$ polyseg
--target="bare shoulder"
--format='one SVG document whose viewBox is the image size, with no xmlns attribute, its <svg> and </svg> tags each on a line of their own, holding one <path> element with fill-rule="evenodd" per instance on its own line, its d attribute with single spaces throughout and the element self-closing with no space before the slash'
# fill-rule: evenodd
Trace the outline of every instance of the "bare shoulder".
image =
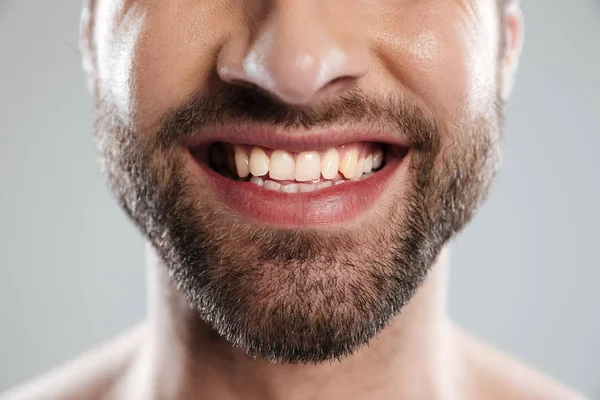
<svg viewBox="0 0 600 400">
<path fill-rule="evenodd" d="M 140 325 L 112 340 L 53 370 L 48 372 L 5 393 L 0 394 L 0 400 L 36 400 L 43 399 L 48 400 L 103 399 L 107 398 L 113 387 L 127 370 L 136 353 L 137 348 L 144 330 L 144 326 Z"/>
<path fill-rule="evenodd" d="M 459 329 L 457 333 L 459 345 L 464 355 L 465 369 L 468 375 L 464 379 L 470 393 L 477 393 L 476 398 L 484 398 L 494 400 L 585 400 L 585 397 L 537 371 L 518 360 L 470 336 Z"/>
</svg>

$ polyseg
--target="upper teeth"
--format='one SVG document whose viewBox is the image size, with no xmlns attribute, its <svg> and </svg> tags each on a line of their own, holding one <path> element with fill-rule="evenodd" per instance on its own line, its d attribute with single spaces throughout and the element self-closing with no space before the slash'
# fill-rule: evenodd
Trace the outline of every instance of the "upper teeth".
<svg viewBox="0 0 600 400">
<path fill-rule="evenodd" d="M 262 176 L 266 175 L 269 171 L 270 167 L 270 160 L 263 149 L 259 147 L 254 147 L 251 151 L 249 161 L 249 169 L 250 173 L 254 176 Z M 245 159 L 245 157 L 241 157 L 239 158 Z"/>
<path fill-rule="evenodd" d="M 233 147 L 234 155 L 229 167 L 235 167 L 235 172 L 239 178 L 256 177 L 263 177 L 260 181 L 256 179 L 251 179 L 252 182 L 273 190 L 283 190 L 284 186 L 277 182 L 267 183 L 266 179 L 281 181 L 309 182 L 314 183 L 318 180 L 333 180 L 341 174 L 340 178 L 359 180 L 363 175 L 381 167 L 383 160 L 383 153 L 381 147 L 375 147 L 362 143 L 357 143 L 320 151 L 308 151 L 295 154 L 284 150 L 270 150 L 259 147 L 250 147 L 237 145 Z M 308 191 L 312 188 L 300 186 L 299 191 Z M 287 188 L 292 191 L 297 191 L 296 187 Z M 316 188 L 332 186 L 327 184 Z"/>
<path fill-rule="evenodd" d="M 238 177 L 244 178 L 249 175 L 249 160 L 247 155 L 244 150 L 236 146 L 234 151 L 235 153 L 235 166 Z"/>
<path fill-rule="evenodd" d="M 285 151 L 281 150 L 275 150 L 271 155 L 269 163 L 270 167 L 269 171 L 269 175 L 272 179 L 279 180 L 290 180 L 294 179 L 295 173 L 295 163 L 293 158 L 291 154 Z"/>
<path fill-rule="evenodd" d="M 324 179 L 328 180 L 333 179 L 337 176 L 339 167 L 339 152 L 335 149 L 328 149 L 321 160 L 321 173 Z"/>
</svg>

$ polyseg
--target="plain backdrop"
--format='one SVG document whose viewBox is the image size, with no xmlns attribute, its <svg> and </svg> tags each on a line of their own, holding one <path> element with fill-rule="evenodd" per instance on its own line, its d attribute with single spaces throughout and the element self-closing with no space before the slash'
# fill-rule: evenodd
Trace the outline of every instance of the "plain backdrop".
<svg viewBox="0 0 600 400">
<path fill-rule="evenodd" d="M 600 262 L 598 258 L 600 242 L 600 2 L 593 0 L 525 0 L 526 42 L 515 91 L 505 111 L 507 120 L 502 169 L 491 197 L 468 228 L 456 239 L 453 248 L 449 309 L 455 321 L 480 337 L 592 397 L 600 398 Z M 145 317 L 145 276 L 142 239 L 114 202 L 96 165 L 92 131 L 92 100 L 85 87 L 77 41 L 80 0 L 0 0 L 0 391 L 44 371 L 104 341 Z"/>
</svg>

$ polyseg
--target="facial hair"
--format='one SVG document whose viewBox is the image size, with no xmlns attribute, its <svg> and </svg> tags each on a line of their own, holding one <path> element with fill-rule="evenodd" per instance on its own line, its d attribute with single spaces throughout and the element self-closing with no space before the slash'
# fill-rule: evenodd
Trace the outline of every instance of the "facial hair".
<svg viewBox="0 0 600 400">
<path fill-rule="evenodd" d="M 498 97 L 491 96 L 484 115 L 471 116 L 466 111 L 458 124 L 438 119 L 424 104 L 406 94 L 396 94 L 383 99 L 374 99 L 355 88 L 335 100 L 315 107 L 292 107 L 278 102 L 255 88 L 224 85 L 198 94 L 164 114 L 156 123 L 125 123 L 108 98 L 97 100 L 96 138 L 109 184 L 123 208 L 156 249 L 174 282 L 195 312 L 221 336 L 250 355 L 281 363 L 316 363 L 347 357 L 375 337 L 401 310 L 413 296 L 446 242 L 468 222 L 487 194 L 497 167 L 502 117 Z M 411 145 L 404 188 L 390 188 L 386 205 L 378 208 L 375 216 L 360 226 L 353 224 L 334 229 L 275 229 L 246 220 L 222 204 L 209 189 L 185 169 L 182 142 L 210 128 L 239 124 L 264 124 L 283 129 L 306 129 L 342 126 L 382 129 L 400 136 Z"/>
</svg>

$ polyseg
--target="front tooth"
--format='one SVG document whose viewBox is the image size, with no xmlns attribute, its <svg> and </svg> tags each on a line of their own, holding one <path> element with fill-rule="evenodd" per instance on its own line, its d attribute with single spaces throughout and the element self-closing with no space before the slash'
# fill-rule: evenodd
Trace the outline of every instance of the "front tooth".
<svg viewBox="0 0 600 400">
<path fill-rule="evenodd" d="M 249 159 L 247 154 L 243 148 L 239 146 L 234 146 L 235 162 L 236 171 L 238 176 L 242 178 L 246 178 L 249 174 Z"/>
<path fill-rule="evenodd" d="M 250 182 L 255 184 L 260 187 L 263 187 L 264 183 L 263 179 L 259 177 L 253 176 L 250 180 Z"/>
<path fill-rule="evenodd" d="M 298 191 L 301 193 L 314 192 L 316 189 L 315 185 L 311 183 L 302 183 L 298 184 Z"/>
<path fill-rule="evenodd" d="M 382 149 L 377 149 L 373 154 L 373 162 L 372 169 L 377 169 L 381 167 L 383 160 L 383 153 Z"/>
<path fill-rule="evenodd" d="M 302 152 L 297 156 L 295 174 L 295 181 L 307 181 L 319 178 L 321 173 L 321 162 L 319 153 L 312 151 L 310 152 Z"/>
<path fill-rule="evenodd" d="M 364 173 L 368 173 L 371 172 L 373 165 L 373 158 L 372 154 L 369 154 L 365 160 L 364 163 L 364 167 L 363 171 Z"/>
<path fill-rule="evenodd" d="M 270 160 L 269 171 L 269 175 L 272 179 L 281 180 L 294 180 L 295 172 L 295 163 L 293 158 L 291 154 L 285 151 L 281 150 L 275 150 L 272 154 Z"/>
<path fill-rule="evenodd" d="M 363 173 L 364 169 L 364 162 L 365 162 L 364 158 L 360 158 L 357 163 L 354 177 L 352 178 L 355 180 L 359 180 Z"/>
<path fill-rule="evenodd" d="M 332 179 L 336 177 L 338 172 L 339 166 L 339 152 L 335 149 L 329 149 L 323 156 L 321 159 L 321 173 L 325 179 Z"/>
<path fill-rule="evenodd" d="M 266 175 L 269 171 L 269 159 L 263 149 L 259 147 L 254 147 L 251 151 L 249 161 L 249 170 L 252 175 L 257 176 L 262 176 Z"/>
<path fill-rule="evenodd" d="M 352 148 L 346 152 L 343 158 L 340 163 L 339 168 L 340 173 L 342 173 L 346 179 L 350 179 L 354 177 L 356 170 L 358 159 L 358 149 Z"/>
<path fill-rule="evenodd" d="M 293 184 L 289 184 L 282 187 L 282 191 L 286 193 L 298 193 L 299 189 L 298 184 L 294 183 Z"/>
<path fill-rule="evenodd" d="M 266 189 L 276 191 L 280 191 L 281 188 L 281 184 L 271 180 L 265 180 L 264 182 L 264 186 L 262 186 Z"/>
</svg>

